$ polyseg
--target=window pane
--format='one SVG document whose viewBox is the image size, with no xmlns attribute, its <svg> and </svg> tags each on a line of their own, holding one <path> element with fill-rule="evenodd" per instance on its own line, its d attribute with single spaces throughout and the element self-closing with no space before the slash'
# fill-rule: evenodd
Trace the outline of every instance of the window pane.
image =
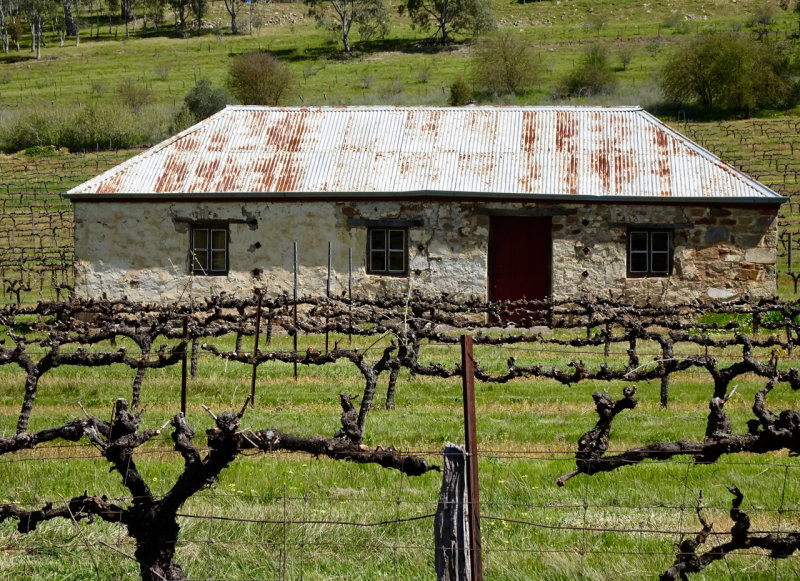
<svg viewBox="0 0 800 581">
<path fill-rule="evenodd" d="M 389 255 L 389 270 L 392 272 L 403 272 L 405 269 L 404 252 L 396 252 L 392 251 Z"/>
<path fill-rule="evenodd" d="M 371 255 L 370 267 L 370 271 L 375 272 L 386 272 L 385 253 L 381 252 L 372 252 Z"/>
<path fill-rule="evenodd" d="M 669 234 L 666 232 L 654 232 L 651 234 L 652 246 L 652 251 L 660 251 L 664 252 L 668 251 L 669 247 Z"/>
<path fill-rule="evenodd" d="M 208 229 L 193 229 L 193 247 L 195 250 L 199 249 L 204 250 L 208 248 Z"/>
<path fill-rule="evenodd" d="M 195 250 L 193 254 L 193 258 L 192 271 L 208 271 L 208 252 L 204 250 Z"/>
<path fill-rule="evenodd" d="M 215 250 L 224 250 L 226 246 L 227 231 L 223 230 L 216 229 L 211 231 L 211 248 Z"/>
<path fill-rule="evenodd" d="M 668 257 L 668 253 L 653 253 L 651 259 L 651 268 L 652 272 L 657 273 L 667 273 L 669 264 Z"/>
<path fill-rule="evenodd" d="M 630 268 L 631 272 L 647 272 L 647 253 L 631 253 L 630 260 Z"/>
<path fill-rule="evenodd" d="M 389 233 L 389 249 L 394 250 L 398 250 L 403 251 L 405 248 L 405 231 L 401 230 L 390 230 Z"/>
<path fill-rule="evenodd" d="M 375 250 L 384 250 L 386 247 L 386 231 L 381 229 L 376 230 L 371 230 L 371 240 L 370 249 Z"/>
<path fill-rule="evenodd" d="M 226 259 L 224 251 L 212 251 L 211 256 L 212 259 L 211 268 L 212 271 L 225 271 L 226 267 Z"/>
<path fill-rule="evenodd" d="M 647 251 L 648 245 L 648 234 L 645 232 L 630 232 L 630 247 L 631 251 Z"/>
</svg>

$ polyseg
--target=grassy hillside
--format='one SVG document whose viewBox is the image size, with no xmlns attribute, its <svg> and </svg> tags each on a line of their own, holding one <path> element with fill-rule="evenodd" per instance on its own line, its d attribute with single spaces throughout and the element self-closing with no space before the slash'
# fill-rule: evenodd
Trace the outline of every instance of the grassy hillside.
<svg viewBox="0 0 800 581">
<path fill-rule="evenodd" d="M 431 32 L 411 28 L 409 20 L 393 12 L 392 27 L 387 39 L 356 44 L 356 55 L 344 58 L 332 35 L 309 19 L 303 4 L 253 4 L 253 21 L 260 25 L 247 35 L 249 11 L 243 10 L 238 21 L 245 33 L 233 37 L 226 30 L 227 15 L 221 2 L 213 2 L 206 32 L 181 39 L 173 37 L 171 26 L 162 29 L 162 35 L 141 38 L 141 19 L 135 35 L 125 38 L 124 26 L 102 17 L 99 38 L 88 39 L 94 17 L 83 11 L 80 47 L 68 38 L 62 48 L 57 37 L 49 36 L 40 61 L 35 61 L 24 38 L 20 52 L 0 57 L 0 109 L 4 115 L 44 107 L 67 110 L 95 104 L 125 104 L 117 89 L 123 79 L 130 79 L 152 93 L 144 105 L 153 116 L 155 105 L 165 109 L 156 120 L 162 125 L 181 103 L 184 96 L 198 78 L 209 78 L 216 86 L 223 83 L 231 56 L 251 50 L 269 50 L 288 63 L 299 83 L 286 103 L 327 104 L 385 103 L 398 104 L 446 104 L 447 88 L 459 74 L 468 74 L 469 43 L 463 39 L 444 51 L 425 43 Z M 616 93 L 592 100 L 600 103 L 655 105 L 661 100 L 652 78 L 672 43 L 684 37 L 709 30 L 745 29 L 763 4 L 762 0 L 746 0 L 737 2 L 695 1 L 644 3 L 626 1 L 599 3 L 583 0 L 522 3 L 496 0 L 494 4 L 498 25 L 512 29 L 536 48 L 545 71 L 538 88 L 510 101 L 531 104 L 549 103 L 556 81 L 573 68 L 587 42 L 606 44 L 616 65 L 619 85 Z M 796 15 L 776 8 L 769 35 L 782 41 L 797 30 Z M 623 71 L 617 55 L 622 47 L 630 53 L 631 61 Z"/>
</svg>

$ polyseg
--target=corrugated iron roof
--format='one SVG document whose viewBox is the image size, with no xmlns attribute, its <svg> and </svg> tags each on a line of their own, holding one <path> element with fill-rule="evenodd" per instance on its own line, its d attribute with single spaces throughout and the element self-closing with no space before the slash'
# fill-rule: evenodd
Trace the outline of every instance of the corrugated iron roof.
<svg viewBox="0 0 800 581">
<path fill-rule="evenodd" d="M 633 199 L 710 199 L 740 201 L 781 202 L 783 197 L 732 167 L 638 107 L 495 107 L 473 106 L 458 108 L 422 107 L 275 107 L 229 106 L 224 110 L 99 176 L 67 192 L 68 197 L 87 199 L 109 194 L 136 197 L 190 197 L 260 195 L 276 197 L 356 197 L 366 195 L 449 195 L 479 197 L 618 198 Z"/>
</svg>

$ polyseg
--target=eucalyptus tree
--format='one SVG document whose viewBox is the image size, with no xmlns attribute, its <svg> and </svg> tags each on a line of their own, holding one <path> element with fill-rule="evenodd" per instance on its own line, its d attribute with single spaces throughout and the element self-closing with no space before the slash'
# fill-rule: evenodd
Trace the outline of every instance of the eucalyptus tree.
<svg viewBox="0 0 800 581">
<path fill-rule="evenodd" d="M 339 37 L 347 54 L 351 52 L 350 34 L 353 24 L 357 24 L 363 37 L 384 36 L 388 31 L 389 14 L 383 0 L 305 0 L 309 7 L 309 13 L 316 18 L 318 24 L 334 30 Z"/>
<path fill-rule="evenodd" d="M 25 15 L 30 29 L 31 39 L 31 51 L 36 53 L 36 60 L 41 59 L 42 31 L 42 23 L 49 18 L 54 16 L 59 7 L 54 0 L 21 0 L 20 5 L 20 9 Z"/>
<path fill-rule="evenodd" d="M 224 0 L 225 7 L 230 16 L 231 20 L 231 34 L 238 34 L 237 13 L 237 0 Z"/>
<path fill-rule="evenodd" d="M 190 0 L 168 0 L 169 5 L 172 10 L 175 17 L 175 24 L 176 32 L 184 33 L 186 29 L 186 14 L 190 7 Z"/>
<path fill-rule="evenodd" d="M 70 36 L 78 38 L 79 30 L 77 19 L 73 14 L 73 6 L 77 10 L 79 0 L 62 0 L 62 5 L 64 16 L 64 25 L 66 34 L 69 38 Z"/>
<path fill-rule="evenodd" d="M 18 5 L 16 0 L 0 0 L 0 44 L 5 54 L 8 54 L 10 45 L 13 40 L 14 32 L 14 25 L 16 22 L 16 14 L 18 10 Z M 19 49 L 17 43 L 17 50 Z"/>
<path fill-rule="evenodd" d="M 196 33 L 199 36 L 201 32 L 203 18 L 207 15 L 208 9 L 208 0 L 191 0 L 190 4 L 191 6 L 191 10 L 195 20 Z"/>
<path fill-rule="evenodd" d="M 450 36 L 451 32 L 461 32 L 475 35 L 495 29 L 496 25 L 492 8 L 491 0 L 404 0 L 399 9 L 401 13 L 408 12 L 414 25 L 424 28 L 435 28 L 435 38 L 443 45 L 449 44 L 451 40 Z"/>
</svg>

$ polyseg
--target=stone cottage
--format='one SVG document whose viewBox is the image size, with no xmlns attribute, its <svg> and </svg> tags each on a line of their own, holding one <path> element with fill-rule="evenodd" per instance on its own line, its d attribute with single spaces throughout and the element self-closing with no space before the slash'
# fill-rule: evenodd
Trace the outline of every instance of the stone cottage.
<svg viewBox="0 0 800 581">
<path fill-rule="evenodd" d="M 584 293 L 665 302 L 771 296 L 776 290 L 776 215 L 784 198 L 730 166 L 637 107 L 323 107 L 281 108 L 232 106 L 68 192 L 75 214 L 75 296 L 106 296 L 152 302 L 165 302 L 226 292 L 243 294 L 258 286 L 274 294 L 292 290 L 295 246 L 297 242 L 300 294 L 325 293 L 330 242 L 334 293 L 342 292 L 351 276 L 354 294 L 405 293 L 408 289 L 495 300 L 552 296 L 561 299 Z"/>
</svg>

